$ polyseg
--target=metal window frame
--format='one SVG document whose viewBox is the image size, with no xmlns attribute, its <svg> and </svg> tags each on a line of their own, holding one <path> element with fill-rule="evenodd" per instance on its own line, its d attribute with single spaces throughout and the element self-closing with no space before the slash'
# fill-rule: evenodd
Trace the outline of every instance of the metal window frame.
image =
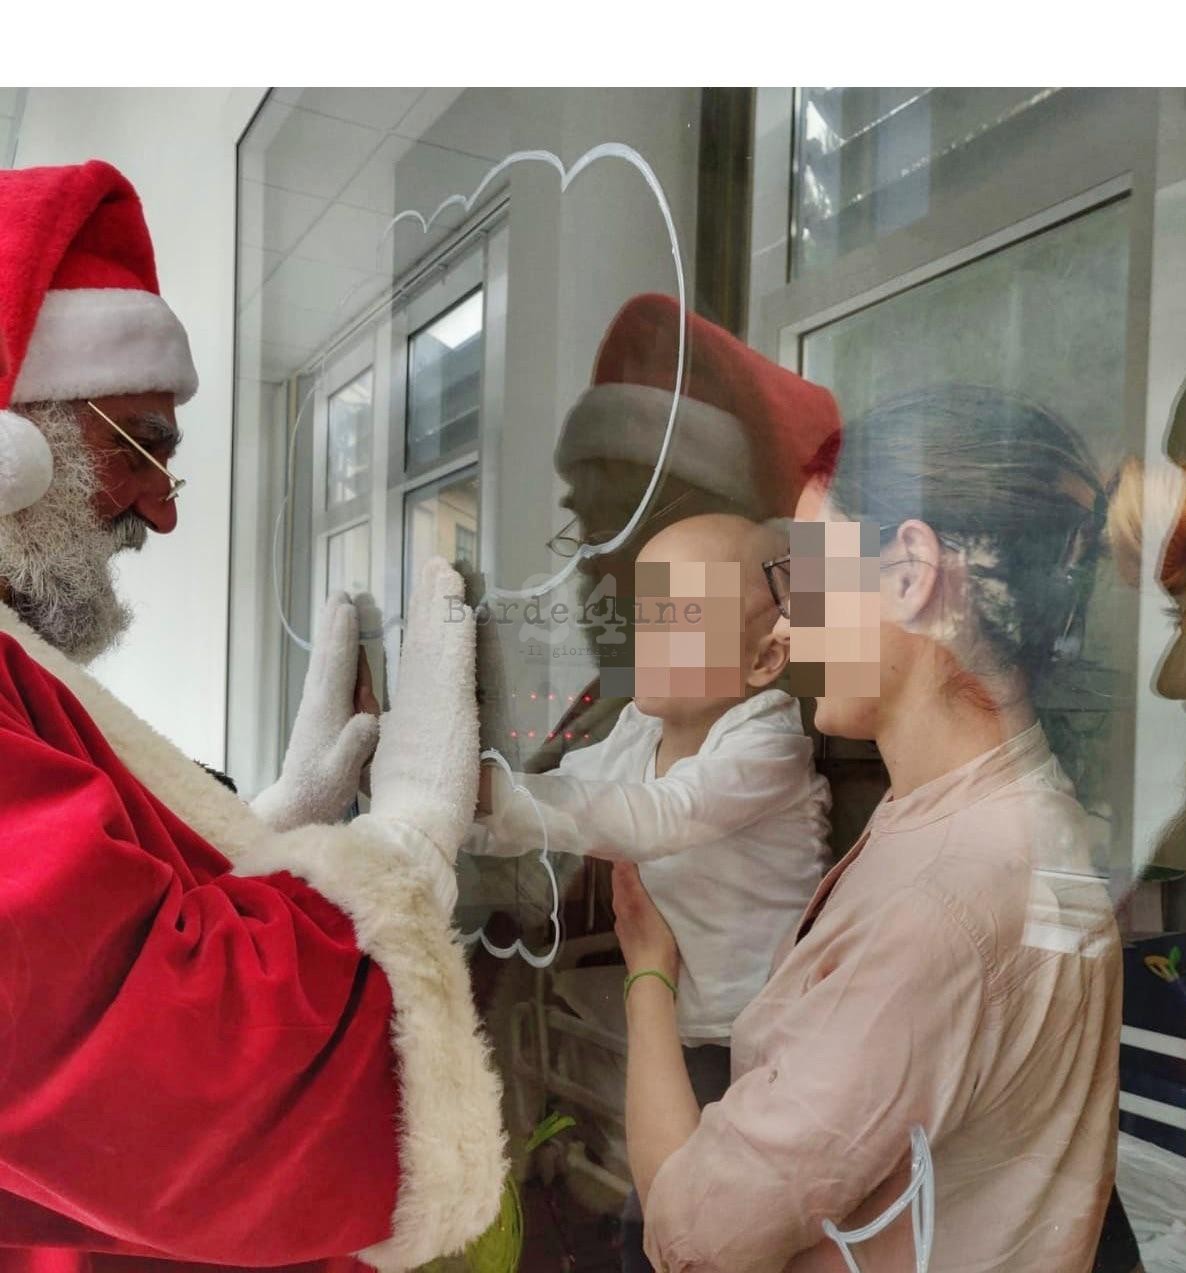
<svg viewBox="0 0 1186 1273">
<path fill-rule="evenodd" d="M 476 445 L 448 456 L 431 466 L 408 468 L 406 462 L 406 440 L 411 341 L 415 335 L 480 288 L 483 294 L 483 366 L 488 355 L 485 304 L 488 281 L 487 234 L 479 232 L 471 251 L 437 273 L 398 314 L 392 328 L 392 383 L 386 488 L 382 496 L 386 522 L 382 554 L 382 581 L 376 581 L 384 591 L 390 585 L 391 596 L 379 592 L 385 613 L 402 616 L 406 563 L 405 523 L 407 500 L 416 492 L 473 466 L 481 473 L 482 434 L 486 412 L 484 389 L 480 391 L 479 434 Z M 481 486 L 479 482 L 479 528 L 481 524 Z M 483 554 L 483 545 L 479 537 L 479 562 Z"/>
<path fill-rule="evenodd" d="M 1132 431 L 1133 450 L 1142 448 L 1148 383 L 1155 209 L 1162 102 L 1158 89 L 1062 89 L 1057 107 L 1038 144 L 1001 164 L 992 181 L 944 201 L 926 216 L 800 277 L 791 272 L 793 220 L 788 223 L 787 282 L 779 288 L 767 284 L 750 342 L 780 364 L 802 371 L 804 341 L 812 332 L 1120 198 L 1129 200 L 1130 226 L 1124 417 Z M 1136 748 L 1139 712 L 1120 710 L 1116 715 L 1111 741 L 1115 764 L 1130 767 Z M 1128 808 L 1114 811 L 1113 844 L 1136 846 L 1133 823 L 1142 784 L 1134 774 L 1133 800 Z M 793 145 L 802 93 L 797 89 L 790 133 Z M 1132 641 L 1138 640 L 1137 614 L 1132 617 Z M 795 203 L 793 187 L 788 200 L 793 215 Z M 799 171 L 792 155 L 792 175 Z"/>
<path fill-rule="evenodd" d="M 1092 204 L 1092 195 L 1125 178 L 1139 214 L 1150 216 L 1156 161 L 1157 99 L 1156 90 L 1112 89 L 1063 89 L 1058 117 L 1035 148 L 1013 156 L 994 173 L 992 183 L 946 200 L 923 218 L 845 254 L 833 264 L 799 276 L 789 273 L 794 250 L 789 235 L 783 287 L 768 287 L 751 339 L 769 356 L 777 357 L 784 328 L 806 329 L 868 305 L 933 276 L 940 260 L 948 270 L 1024 236 L 1010 229 L 1051 215 L 1052 211 L 1086 196 L 1083 211 Z M 1143 243 L 1144 263 L 1148 264 L 1148 244 Z"/>
<path fill-rule="evenodd" d="M 1132 174 L 1120 174 L 1096 187 L 1075 195 L 947 254 L 933 259 L 861 293 L 846 297 L 823 309 L 791 319 L 778 330 L 778 358 L 785 365 L 801 367 L 803 342 L 816 331 L 938 279 L 1117 201 L 1131 196 L 1133 189 Z"/>
<path fill-rule="evenodd" d="M 379 421 L 384 418 L 380 399 L 386 396 L 386 387 L 381 391 L 380 380 L 389 381 L 388 369 L 376 358 L 375 337 L 372 332 L 357 340 L 341 355 L 326 366 L 325 376 L 314 391 L 312 420 L 314 433 L 312 491 L 313 495 L 312 522 L 311 582 L 312 596 L 318 604 L 328 590 L 329 542 L 334 536 L 371 522 L 377 449 L 375 435 Z M 330 402 L 335 395 L 368 371 L 372 372 L 371 473 L 371 493 L 332 505 L 328 501 L 328 443 Z M 373 584 L 375 546 L 372 532 L 370 559 Z"/>
<path fill-rule="evenodd" d="M 309 364 L 323 370 L 313 401 L 313 532 L 309 582 L 314 598 L 325 594 L 330 537 L 362 524 L 371 526 L 370 589 L 386 616 L 402 619 L 405 564 L 405 510 L 408 499 L 418 491 L 471 468 L 476 470 L 479 481 L 478 560 L 486 571 L 496 538 L 493 458 L 501 431 L 505 354 L 508 234 L 505 201 L 453 235 L 436 257 L 418 267 L 409 285 L 401 286 Z M 406 445 L 410 341 L 420 331 L 479 289 L 483 296 L 483 340 L 478 439 L 475 444 L 427 467 L 406 467 Z M 369 368 L 374 372 L 370 495 L 331 508 L 326 505 L 329 398 Z"/>
</svg>

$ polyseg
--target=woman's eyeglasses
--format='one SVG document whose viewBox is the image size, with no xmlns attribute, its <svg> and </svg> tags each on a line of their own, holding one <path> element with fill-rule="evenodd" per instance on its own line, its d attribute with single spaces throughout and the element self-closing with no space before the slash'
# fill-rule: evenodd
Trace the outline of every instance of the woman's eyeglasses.
<svg viewBox="0 0 1186 1273">
<path fill-rule="evenodd" d="M 1082 581 L 1077 586 L 1072 573 L 1083 564 L 1075 560 L 1076 541 L 1080 531 L 1076 528 L 1068 539 L 1062 558 L 1073 593 L 1072 601 L 1053 643 L 1051 654 L 1054 661 L 1070 661 L 1078 657 L 1083 648 L 1088 590 Z M 792 590 L 790 579 L 790 562 L 802 558 L 802 554 L 788 554 L 762 563 L 762 567 L 771 595 L 780 614 L 785 618 L 790 618 Z M 965 568 L 972 574 L 991 579 L 1002 580 L 1006 578 L 1003 572 L 989 565 L 965 563 Z M 965 547 L 946 535 L 935 535 L 942 546 L 955 553 L 965 553 Z M 883 539 L 888 532 L 897 530 L 898 523 L 878 526 L 879 537 Z M 906 563 L 910 559 L 901 559 L 880 564 L 878 569 L 883 570 Z"/>
<path fill-rule="evenodd" d="M 790 617 L 792 591 L 790 563 L 795 560 L 803 560 L 803 554 L 789 554 L 761 563 L 768 587 L 780 614 L 786 618 Z M 964 551 L 964 547 L 946 535 L 935 535 L 942 546 L 956 553 Z M 900 522 L 878 526 L 879 539 L 884 539 L 888 532 L 897 531 Z M 879 569 L 883 570 L 905 564 L 910 558 L 904 558 L 879 564 Z M 997 575 L 991 568 L 977 567 L 975 572 L 992 577 Z"/>
<path fill-rule="evenodd" d="M 789 554 L 781 557 L 763 562 L 762 567 L 771 595 L 780 614 L 785 618 L 789 618 L 790 606 L 792 591 L 790 583 L 790 563 L 794 558 Z"/>
</svg>

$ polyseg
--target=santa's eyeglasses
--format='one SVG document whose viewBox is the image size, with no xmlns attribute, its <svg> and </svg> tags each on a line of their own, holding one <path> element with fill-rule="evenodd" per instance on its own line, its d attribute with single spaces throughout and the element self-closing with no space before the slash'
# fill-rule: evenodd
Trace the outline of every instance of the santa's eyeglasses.
<svg viewBox="0 0 1186 1273">
<path fill-rule="evenodd" d="M 163 497 L 166 502 L 174 502 L 186 485 L 186 481 L 175 476 L 142 445 L 114 420 L 92 402 L 88 400 L 85 405 L 102 419 L 138 452 L 166 477 L 169 484 L 168 493 Z"/>
<path fill-rule="evenodd" d="M 588 533 L 581 539 L 576 532 L 580 529 L 581 517 L 577 514 L 555 535 L 547 541 L 545 547 L 550 551 L 564 558 L 571 558 L 579 552 L 583 544 L 598 548 L 617 536 L 621 530 Z M 648 528 L 687 501 L 692 492 L 685 491 L 647 516 L 640 524 L 635 533 Z"/>
</svg>

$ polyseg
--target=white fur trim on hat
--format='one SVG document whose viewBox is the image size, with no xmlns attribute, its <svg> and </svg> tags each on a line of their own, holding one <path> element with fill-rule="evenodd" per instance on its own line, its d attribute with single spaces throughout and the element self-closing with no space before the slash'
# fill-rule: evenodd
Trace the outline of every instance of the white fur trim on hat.
<svg viewBox="0 0 1186 1273">
<path fill-rule="evenodd" d="M 654 387 L 616 382 L 594 385 L 579 398 L 567 415 L 557 443 L 554 460 L 557 471 L 565 477 L 572 465 L 589 460 L 621 460 L 652 468 L 656 464 L 671 409 L 672 391 Z M 756 503 L 752 448 L 744 426 L 736 416 L 701 400 L 680 396 L 675 431 L 666 467 L 667 472 L 711 493 L 737 501 L 745 508 Z"/>
<path fill-rule="evenodd" d="M 45 437 L 31 421 L 14 412 L 0 411 L 0 516 L 8 516 L 34 504 L 44 495 L 52 479 L 53 467 L 51 452 Z"/>
<path fill-rule="evenodd" d="M 50 290 L 45 296 L 13 390 L 12 402 L 62 401 L 136 393 L 173 392 L 178 403 L 188 401 L 197 390 L 198 381 L 184 328 L 163 299 L 145 290 L 107 288 L 95 289 Z"/>
</svg>

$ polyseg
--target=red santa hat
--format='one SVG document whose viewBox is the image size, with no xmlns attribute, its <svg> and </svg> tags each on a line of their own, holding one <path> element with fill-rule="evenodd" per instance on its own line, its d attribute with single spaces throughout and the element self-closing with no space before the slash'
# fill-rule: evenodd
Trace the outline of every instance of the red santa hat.
<svg viewBox="0 0 1186 1273">
<path fill-rule="evenodd" d="M 115 168 L 98 160 L 78 166 L 0 171 L 0 335 L 8 350 L 0 372 L 0 515 L 9 515 L 39 500 L 53 474 L 49 450 L 38 429 L 9 406 L 42 401 L 66 401 L 131 393 L 168 392 L 184 403 L 197 391 L 197 378 L 184 328 L 160 296 L 153 249 L 140 202 L 132 186 Z"/>
<path fill-rule="evenodd" d="M 841 428 L 839 411 L 829 391 L 768 360 L 728 332 L 696 314 L 687 315 L 684 376 L 667 471 L 703 489 L 730 498 L 762 517 L 791 515 L 804 482 L 803 471 L 824 440 Z M 591 385 L 569 412 L 556 447 L 555 466 L 566 478 L 574 464 L 593 459 L 625 460 L 649 467 L 655 463 L 670 413 L 677 366 L 679 327 L 679 303 L 669 295 L 645 294 L 630 299 L 610 324 L 597 355 Z"/>
</svg>

